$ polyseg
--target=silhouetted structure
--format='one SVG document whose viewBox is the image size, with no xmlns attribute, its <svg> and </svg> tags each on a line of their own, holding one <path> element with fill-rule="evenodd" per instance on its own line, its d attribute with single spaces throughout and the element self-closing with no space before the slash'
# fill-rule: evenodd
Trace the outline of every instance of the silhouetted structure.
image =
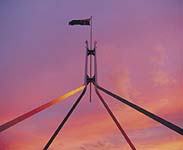
<svg viewBox="0 0 183 150">
<path fill-rule="evenodd" d="M 127 142 L 131 148 L 132 150 L 136 150 L 135 146 L 133 144 L 130 139 L 125 132 L 116 118 L 103 98 L 99 92 L 99 90 L 100 90 L 114 98 L 140 112 L 167 127 L 172 130 L 181 135 L 183 135 L 183 129 L 164 119 L 148 111 L 143 108 L 138 106 L 127 100 L 122 98 L 119 96 L 100 86 L 97 81 L 97 68 L 96 47 L 96 42 L 94 42 L 94 48 L 93 50 L 91 44 L 89 49 L 88 44 L 86 40 L 86 50 L 85 67 L 84 80 L 84 84 L 78 88 L 69 92 L 64 95 L 49 102 L 43 105 L 12 120 L 0 126 L 0 132 L 1 132 L 13 126 L 22 121 L 47 108 L 53 105 L 82 90 L 81 94 L 71 108 L 66 116 L 60 124 L 43 149 L 44 150 L 48 150 L 49 147 L 57 135 L 73 112 L 74 110 L 78 105 L 85 93 L 87 89 L 88 84 L 90 84 L 90 100 L 91 98 L 91 84 L 93 84 L 95 88 L 95 91 L 101 102 L 104 106 L 116 125 Z M 94 73 L 93 76 L 91 72 L 92 64 L 92 58 L 94 58 Z M 81 23 L 83 20 L 81 21 L 75 20 L 68 23 L 70 24 Z M 88 73 L 88 56 L 90 59 L 90 66 L 89 70 L 90 72 L 88 76 Z M 85 22 L 89 20 L 85 20 L 84 19 L 84 24 Z M 84 25 L 88 25 L 88 23 Z"/>
</svg>

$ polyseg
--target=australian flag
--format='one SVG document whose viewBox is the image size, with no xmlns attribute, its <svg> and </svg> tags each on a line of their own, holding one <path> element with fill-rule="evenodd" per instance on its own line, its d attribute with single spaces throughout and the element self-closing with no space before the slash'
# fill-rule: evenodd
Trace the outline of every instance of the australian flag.
<svg viewBox="0 0 183 150">
<path fill-rule="evenodd" d="M 86 19 L 76 20 L 71 20 L 69 23 L 69 25 L 90 25 L 90 22 L 91 18 Z"/>
</svg>

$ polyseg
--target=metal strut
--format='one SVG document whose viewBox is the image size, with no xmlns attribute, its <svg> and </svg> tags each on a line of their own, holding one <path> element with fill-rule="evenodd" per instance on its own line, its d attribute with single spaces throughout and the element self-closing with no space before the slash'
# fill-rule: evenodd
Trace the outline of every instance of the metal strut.
<svg viewBox="0 0 183 150">
<path fill-rule="evenodd" d="M 156 115 L 136 105 L 130 102 L 125 99 L 124 99 L 117 95 L 107 90 L 96 84 L 94 85 L 100 90 L 111 96 L 116 99 L 127 105 L 140 112 L 156 121 L 162 124 L 172 130 L 178 133 L 178 134 L 183 135 L 183 129 L 176 125 Z"/>
<path fill-rule="evenodd" d="M 96 93 L 104 106 L 113 120 L 120 131 L 131 148 L 132 150 L 136 150 L 135 146 L 133 144 L 125 132 L 116 118 L 112 112 L 109 107 L 100 94 L 96 86 L 95 86 L 97 83 L 97 64 L 96 51 L 96 47 L 97 43 L 95 40 L 94 44 L 94 48 L 91 52 L 90 50 L 91 55 L 95 56 L 94 57 L 94 75 L 93 77 L 88 79 L 88 80 L 86 81 L 91 82 L 94 84 Z"/>
<path fill-rule="evenodd" d="M 107 104 L 104 100 L 102 96 L 100 94 L 97 88 L 95 86 L 95 89 L 96 93 L 104 106 L 110 115 L 113 120 L 120 131 L 131 148 L 132 150 L 136 150 L 135 146 L 133 144 L 130 139 L 125 132 L 116 118 L 112 112 Z"/>
<path fill-rule="evenodd" d="M 83 85 L 65 94 L 64 95 L 50 101 L 32 110 L 17 117 L 16 118 L 9 121 L 1 125 L 0 126 L 0 132 L 1 132 L 11 127 L 24 120 L 44 110 L 51 106 L 56 104 L 61 101 L 71 96 L 84 89 L 85 87 L 85 85 Z"/>
<path fill-rule="evenodd" d="M 72 113 L 76 107 L 79 103 L 81 99 L 84 95 L 86 91 L 87 87 L 85 87 L 83 91 L 80 96 L 79 96 L 77 100 L 72 107 L 64 119 L 60 124 L 54 133 L 45 146 L 43 150 L 48 150 L 49 147 L 58 134 L 59 132 L 62 128 Z"/>
<path fill-rule="evenodd" d="M 92 56 L 96 57 L 95 56 L 95 49 L 96 48 L 92 49 L 92 39 L 90 42 L 90 49 L 88 46 L 88 41 L 84 42 L 86 43 L 86 53 L 85 68 L 85 81 L 88 85 L 89 83 L 90 89 L 89 87 L 90 91 L 89 95 L 90 101 L 91 102 L 92 87 L 92 84 L 90 84 L 94 81 L 91 81 L 95 79 L 94 78 L 96 77 L 92 76 L 92 58 L 93 58 Z M 89 68 L 90 66 L 89 71 L 89 76 L 88 73 L 88 67 L 87 69 L 88 65 L 88 56 L 90 61 L 89 64 Z"/>
</svg>

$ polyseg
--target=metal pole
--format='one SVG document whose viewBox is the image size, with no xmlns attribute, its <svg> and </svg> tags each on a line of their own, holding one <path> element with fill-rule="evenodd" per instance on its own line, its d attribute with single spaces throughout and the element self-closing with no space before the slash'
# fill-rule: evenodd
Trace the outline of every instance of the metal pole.
<svg viewBox="0 0 183 150">
<path fill-rule="evenodd" d="M 0 126 L 0 132 L 1 132 L 11 127 L 24 120 L 44 110 L 48 108 L 49 107 L 54 106 L 52 105 L 56 104 L 61 101 L 71 96 L 84 89 L 85 87 L 85 85 L 84 85 L 80 86 L 80 87 L 65 94 L 64 95 L 57 98 L 42 105 L 24 114 L 19 116 L 16 118 L 5 123 L 1 125 Z"/>
<path fill-rule="evenodd" d="M 96 49 L 97 47 L 96 46 L 97 42 L 95 40 L 94 45 L 94 49 L 95 53 L 94 58 L 94 70 L 95 82 L 97 85 L 97 54 Z"/>
<path fill-rule="evenodd" d="M 79 96 L 77 100 L 72 107 L 64 119 L 58 127 L 52 136 L 49 140 L 47 144 L 45 146 L 43 150 L 48 150 L 49 147 L 59 132 L 66 122 L 76 107 L 79 103 L 81 99 L 85 93 L 86 91 L 86 86 L 83 91 L 80 96 Z"/>
<path fill-rule="evenodd" d="M 85 41 L 86 45 L 86 54 L 85 58 L 86 56 L 85 61 L 85 67 L 84 80 L 84 84 L 87 85 L 87 80 L 88 74 L 87 76 L 88 70 L 88 48 L 89 50 L 88 45 L 88 41 Z"/>
<path fill-rule="evenodd" d="M 162 124 L 172 130 L 176 132 L 181 135 L 183 135 L 183 129 L 162 118 L 142 108 L 128 101 L 113 93 L 103 88 L 96 84 L 95 85 L 96 87 L 107 94 L 127 105 L 140 112 L 156 121 Z"/>
<path fill-rule="evenodd" d="M 91 19 L 90 30 L 90 50 L 92 50 L 92 16 L 89 18 Z M 90 55 L 90 78 L 92 78 L 92 55 Z M 91 82 L 90 84 L 90 103 L 91 101 L 91 97 L 92 91 Z"/>
<path fill-rule="evenodd" d="M 135 146 L 133 144 L 125 132 L 116 118 L 112 112 L 109 107 L 100 94 L 96 87 L 95 88 L 96 93 L 101 101 L 108 112 L 112 118 L 118 128 L 124 137 L 131 148 L 132 150 L 136 150 Z"/>
</svg>

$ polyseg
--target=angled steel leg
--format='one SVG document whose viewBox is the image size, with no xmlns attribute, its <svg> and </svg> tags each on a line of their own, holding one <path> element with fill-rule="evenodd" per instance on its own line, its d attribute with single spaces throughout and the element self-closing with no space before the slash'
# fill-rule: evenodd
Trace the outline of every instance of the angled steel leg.
<svg viewBox="0 0 183 150">
<path fill-rule="evenodd" d="M 109 107 L 100 94 L 97 88 L 95 88 L 96 93 L 101 101 L 108 112 L 117 126 L 120 131 L 124 137 L 131 148 L 132 150 L 136 150 L 135 146 L 133 144 L 125 132 L 116 118 L 112 112 Z"/>
<path fill-rule="evenodd" d="M 183 135 L 183 129 L 179 127 L 178 126 L 173 124 L 162 118 L 144 109 L 128 101 L 113 93 L 103 88 L 96 84 L 95 85 L 96 87 L 107 94 L 127 105 L 140 112 L 156 121 L 162 124 L 172 130 L 176 132 L 181 135 Z"/>
<path fill-rule="evenodd" d="M 55 104 L 56 104 L 61 101 L 71 96 L 84 89 L 85 87 L 85 85 L 83 85 L 79 87 L 61 96 L 46 103 L 30 111 L 19 116 L 14 119 L 7 122 L 1 125 L 0 126 L 0 132 L 1 132 L 11 127 L 24 120 L 42 111 Z"/>
<path fill-rule="evenodd" d="M 48 150 L 49 147 L 59 132 L 66 122 L 76 107 L 79 103 L 81 99 L 84 95 L 86 91 L 86 86 L 83 91 L 80 96 L 79 96 L 77 100 L 72 107 L 64 119 L 58 127 L 52 136 L 49 140 L 47 144 L 45 146 L 43 150 Z"/>
</svg>

